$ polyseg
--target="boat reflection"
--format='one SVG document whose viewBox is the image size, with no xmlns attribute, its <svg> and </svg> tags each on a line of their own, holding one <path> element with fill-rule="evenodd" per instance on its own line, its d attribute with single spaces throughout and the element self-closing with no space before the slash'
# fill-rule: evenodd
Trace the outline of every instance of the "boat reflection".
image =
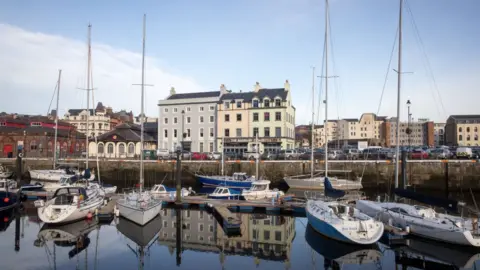
<svg viewBox="0 0 480 270">
<path fill-rule="evenodd" d="M 177 210 L 164 208 L 161 213 L 162 215 L 162 228 L 159 235 L 157 244 L 167 246 L 172 255 L 176 247 L 177 231 L 180 232 L 182 250 L 190 250 L 204 252 L 220 253 L 220 261 L 223 266 L 227 255 L 237 255 L 253 257 L 257 266 L 259 265 L 260 259 L 272 261 L 282 261 L 289 265 L 291 247 L 295 234 L 295 217 L 270 216 L 263 214 L 254 214 L 236 213 L 242 222 L 240 235 L 231 236 L 226 234 L 221 226 L 213 216 L 207 212 L 202 210 L 186 210 L 178 211 L 180 214 L 181 230 L 177 229 Z"/>
<path fill-rule="evenodd" d="M 126 237 L 136 244 L 135 248 L 128 244 L 127 245 L 134 254 L 138 257 L 139 263 L 138 269 L 143 269 L 145 256 L 148 256 L 149 248 L 155 241 L 154 239 L 157 234 L 162 227 L 162 219 L 160 215 L 158 215 L 148 223 L 143 226 L 141 226 L 127 219 L 123 218 L 119 218 L 118 223 L 116 226 L 117 230 L 123 234 Z"/>
<path fill-rule="evenodd" d="M 472 268 L 475 266 L 475 262 L 480 259 L 480 250 L 456 245 L 451 245 L 426 239 L 415 237 L 409 237 L 403 245 L 392 245 L 389 247 L 395 251 L 395 260 L 396 264 L 403 265 L 407 267 L 413 267 L 425 269 L 444 269 L 461 268 Z"/>
<path fill-rule="evenodd" d="M 0 211 L 0 232 L 3 232 L 7 230 L 11 223 L 15 218 L 16 210 L 15 208 L 10 208 L 10 209 L 2 211 Z"/>
<path fill-rule="evenodd" d="M 307 225 L 305 236 L 306 241 L 312 249 L 313 249 L 324 258 L 324 269 L 334 268 L 333 269 L 337 268 L 341 269 L 343 265 L 351 264 L 354 265 L 359 265 L 379 262 L 382 256 L 382 255 L 377 244 L 367 245 L 368 246 L 360 245 L 353 245 L 337 241 L 326 237 L 318 233 L 309 225 Z"/>
</svg>

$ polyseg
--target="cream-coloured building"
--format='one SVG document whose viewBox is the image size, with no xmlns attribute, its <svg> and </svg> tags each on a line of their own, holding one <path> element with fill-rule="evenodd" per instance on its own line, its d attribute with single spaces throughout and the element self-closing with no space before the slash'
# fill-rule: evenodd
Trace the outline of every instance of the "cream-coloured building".
<svg viewBox="0 0 480 270">
<path fill-rule="evenodd" d="M 445 145 L 445 127 L 446 123 L 434 123 L 434 142 L 435 146 L 438 146 Z"/>
<path fill-rule="evenodd" d="M 295 140 L 295 108 L 292 103 L 290 85 L 287 80 L 283 88 L 274 88 L 272 89 L 262 88 L 257 81 L 253 91 L 249 92 L 229 92 L 222 95 L 218 104 L 217 119 L 217 141 L 218 149 L 222 151 L 222 139 L 224 142 L 223 150 L 227 152 L 233 152 L 242 153 L 248 151 L 253 151 L 254 140 L 257 136 L 260 143 L 260 152 L 266 151 L 268 152 L 277 151 L 281 149 L 290 149 L 294 148 Z"/>
<path fill-rule="evenodd" d="M 323 146 L 325 143 L 325 134 L 326 132 L 325 125 L 318 125 L 320 126 L 315 126 L 314 133 L 314 147 L 318 148 Z M 328 136 L 328 142 L 333 141 L 338 139 L 338 121 L 336 120 L 329 120 L 327 124 Z"/>
<path fill-rule="evenodd" d="M 447 145 L 456 146 L 479 146 L 480 144 L 479 136 L 480 128 L 480 115 L 451 115 L 447 120 L 445 127 L 445 141 Z"/>
<path fill-rule="evenodd" d="M 381 139 L 382 135 L 381 128 L 382 124 L 386 119 L 386 117 L 377 116 L 373 113 L 365 113 L 361 115 L 360 119 L 342 119 L 338 121 L 338 139 L 344 140 L 355 139 Z"/>
<path fill-rule="evenodd" d="M 107 108 L 103 106 L 100 101 L 95 109 L 90 109 L 88 112 L 87 109 L 70 109 L 64 116 L 64 121 L 65 121 L 73 125 L 77 128 L 78 132 L 85 134 L 87 131 L 87 115 L 89 122 L 89 133 L 91 137 L 99 136 L 111 130 L 110 120 L 111 120 L 110 116 L 107 113 Z"/>
</svg>

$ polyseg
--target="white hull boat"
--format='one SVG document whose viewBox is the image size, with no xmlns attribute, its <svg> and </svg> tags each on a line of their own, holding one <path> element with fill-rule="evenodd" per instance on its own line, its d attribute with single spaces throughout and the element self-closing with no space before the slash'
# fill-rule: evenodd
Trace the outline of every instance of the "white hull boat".
<svg viewBox="0 0 480 270">
<path fill-rule="evenodd" d="M 89 214 L 93 215 L 96 209 L 100 208 L 104 203 L 104 193 L 98 190 L 86 189 L 79 187 L 73 187 L 69 186 L 60 188 L 56 191 L 52 199 L 48 200 L 47 202 L 40 200 L 35 201 L 35 206 L 38 207 L 38 216 L 44 223 L 53 224 L 59 224 L 68 223 L 82 219 L 86 219 Z"/>
<path fill-rule="evenodd" d="M 155 184 L 150 191 L 150 194 L 156 197 L 170 197 L 175 198 L 176 196 L 176 189 L 174 188 L 168 188 L 162 184 Z M 183 197 L 190 196 L 193 192 L 191 187 L 187 189 L 182 187 L 181 191 L 181 197 Z"/>
<path fill-rule="evenodd" d="M 472 219 L 466 219 L 450 215 L 437 213 L 431 208 L 415 205 L 411 205 L 400 203 L 384 203 L 365 200 L 358 200 L 356 204 L 357 209 L 372 217 L 377 218 L 383 222 L 396 227 L 406 230 L 418 236 L 448 243 L 470 246 L 480 247 L 480 238 L 478 222 Z"/>
<path fill-rule="evenodd" d="M 247 190 L 243 190 L 241 194 L 245 200 L 250 201 L 264 200 L 273 199 L 271 198 L 277 199 L 283 196 L 284 196 L 284 192 L 277 190 L 279 189 L 270 190 L 269 187 L 270 181 L 266 180 L 258 180 L 254 182 L 253 182 L 251 188 Z"/>
<path fill-rule="evenodd" d="M 305 176 L 293 176 L 284 178 L 285 182 L 287 183 L 290 188 L 303 189 L 324 190 L 324 183 L 325 177 L 323 176 L 313 177 L 313 178 Z M 328 177 L 334 189 L 343 190 L 358 190 L 363 188 L 362 183 L 362 179 L 360 178 L 357 180 L 351 180 L 341 179 L 334 177 Z"/>
<path fill-rule="evenodd" d="M 346 243 L 364 245 L 369 245 L 377 242 L 383 234 L 384 228 L 383 223 L 376 221 L 370 217 L 362 213 L 358 210 L 345 204 L 334 201 L 328 202 L 310 200 L 307 201 L 306 210 L 308 222 L 317 232 L 327 237 Z"/>
<path fill-rule="evenodd" d="M 162 201 L 156 199 L 152 197 L 147 191 L 140 193 L 134 192 L 126 195 L 122 198 L 117 201 L 117 207 L 121 216 L 133 222 L 143 226 L 149 222 L 159 214 L 162 208 Z"/>
</svg>

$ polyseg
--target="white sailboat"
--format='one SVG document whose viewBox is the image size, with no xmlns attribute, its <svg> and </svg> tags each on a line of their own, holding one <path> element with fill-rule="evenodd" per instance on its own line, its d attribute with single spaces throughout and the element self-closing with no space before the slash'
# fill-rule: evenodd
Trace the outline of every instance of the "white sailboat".
<svg viewBox="0 0 480 270">
<path fill-rule="evenodd" d="M 281 191 L 277 189 L 270 190 L 269 186 L 271 182 L 267 180 L 258 180 L 254 182 L 253 182 L 251 188 L 247 190 L 243 190 L 241 194 L 245 200 L 250 201 L 265 200 L 275 198 L 273 199 L 277 199 L 285 195 L 284 192 Z"/>
<path fill-rule="evenodd" d="M 162 201 L 157 199 L 147 190 L 143 190 L 144 181 L 143 168 L 144 130 L 144 105 L 145 67 L 145 41 L 146 15 L 144 15 L 143 22 L 143 40 L 142 63 L 142 72 L 141 95 L 141 133 L 140 168 L 139 189 L 138 193 L 134 190 L 123 195 L 125 196 L 117 201 L 117 207 L 121 216 L 143 226 L 150 221 L 160 213 L 162 206 Z"/>
<path fill-rule="evenodd" d="M 369 245 L 378 241 L 382 235 L 384 230 L 383 223 L 376 221 L 353 207 L 338 201 L 327 201 L 312 199 L 309 198 L 306 205 L 306 213 L 309 223 L 315 231 L 328 237 L 342 242 L 354 244 Z M 325 88 L 326 95 L 325 100 L 328 101 L 328 37 L 329 21 L 328 0 L 325 3 Z M 325 165 L 325 177 L 324 179 L 325 193 L 329 192 L 339 197 L 343 196 L 346 192 L 333 189 L 328 178 L 328 157 L 325 155 L 326 160 Z M 328 114 L 328 108 L 326 104 L 325 109 L 325 125 L 327 124 Z M 328 142 L 326 139 L 325 148 L 325 152 L 328 153 Z M 326 128 L 326 134 L 328 134 L 328 128 Z"/>
</svg>

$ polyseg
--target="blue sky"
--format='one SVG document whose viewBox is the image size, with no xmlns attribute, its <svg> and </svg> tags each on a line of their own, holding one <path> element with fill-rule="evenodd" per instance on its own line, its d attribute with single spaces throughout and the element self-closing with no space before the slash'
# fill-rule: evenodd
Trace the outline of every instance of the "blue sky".
<svg viewBox="0 0 480 270">
<path fill-rule="evenodd" d="M 167 96 L 171 85 L 179 92 L 215 90 L 223 83 L 231 90 L 251 90 L 257 80 L 264 87 L 282 87 L 285 80 L 289 80 L 292 86 L 293 102 L 297 109 L 297 123 L 307 123 L 311 116 L 311 66 L 316 65 L 320 76 L 324 33 L 324 0 L 266 0 L 222 1 L 218 0 L 188 1 L 6 1 L 0 10 L 0 34 L 13 42 L 0 41 L 1 53 L 11 61 L 0 61 L 0 71 L 9 71 L 0 80 L 1 92 L 7 93 L 23 91 L 26 100 L 0 101 L 1 111 L 32 113 L 44 113 L 48 108 L 58 68 L 62 67 L 67 77 L 61 108 L 84 107 L 83 93 L 75 89 L 85 77 L 81 73 L 85 68 L 83 48 L 86 37 L 86 26 L 90 21 L 93 26 L 93 76 L 98 88 L 96 99 L 117 109 L 139 110 L 138 91 L 130 84 L 139 82 L 142 16 L 147 13 L 147 64 L 151 65 L 147 72 L 147 79 L 156 85 L 147 89 L 147 114 L 157 115 L 156 100 Z M 477 0 L 429 0 L 415 1 L 409 0 L 408 5 L 411 9 L 428 58 L 425 58 L 415 36 L 410 13 L 404 9 L 404 46 L 403 69 L 414 73 L 403 76 L 402 104 L 411 98 L 413 118 L 425 117 L 442 122 L 451 114 L 478 114 L 480 58 L 480 19 L 477 15 L 480 5 Z M 330 81 L 330 118 L 357 118 L 364 112 L 377 112 L 380 97 L 398 23 L 399 1 L 369 0 L 330 0 L 331 21 L 334 62 L 329 63 L 330 73 L 340 77 Z M 396 75 L 392 70 L 389 74 L 384 97 L 379 114 L 393 117 L 396 112 Z M 425 67 L 424 60 L 428 59 L 433 72 L 433 78 Z M 118 68 L 118 61 L 132 68 Z M 391 67 L 396 68 L 396 52 Z M 403 107 L 402 117 L 407 118 Z"/>
</svg>

